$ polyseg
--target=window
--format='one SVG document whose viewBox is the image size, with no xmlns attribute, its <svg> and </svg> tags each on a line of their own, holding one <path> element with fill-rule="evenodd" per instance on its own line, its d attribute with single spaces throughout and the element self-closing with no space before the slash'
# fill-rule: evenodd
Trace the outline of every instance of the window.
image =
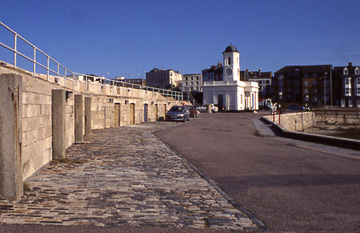
<svg viewBox="0 0 360 233">
<path fill-rule="evenodd" d="M 342 98 L 341 101 L 341 107 L 345 107 L 345 99 Z"/>
<path fill-rule="evenodd" d="M 360 96 L 360 87 L 358 87 L 356 93 L 357 96 Z"/>
<path fill-rule="evenodd" d="M 317 89 L 312 89 L 312 91 L 315 95 L 317 93 Z"/>
<path fill-rule="evenodd" d="M 308 86 L 308 81 L 304 81 L 304 86 Z"/>
<path fill-rule="evenodd" d="M 346 78 L 344 79 L 345 85 L 345 87 L 351 87 L 351 78 Z"/>
<path fill-rule="evenodd" d="M 348 105 L 349 107 L 353 107 L 353 100 L 351 99 L 348 100 Z"/>
<path fill-rule="evenodd" d="M 343 74 L 346 75 L 348 74 L 348 70 L 346 66 L 343 71 Z"/>
<path fill-rule="evenodd" d="M 360 108 L 360 100 L 357 100 L 357 108 Z"/>
<path fill-rule="evenodd" d="M 309 101 L 309 97 L 310 96 L 306 95 L 304 100 L 306 101 L 304 102 L 308 102 Z"/>
<path fill-rule="evenodd" d="M 357 78 L 357 82 L 355 83 L 357 83 L 357 87 L 360 87 L 360 78 Z"/>
<path fill-rule="evenodd" d="M 307 94 L 308 93 L 308 89 L 307 88 L 304 90 L 305 94 Z"/>
<path fill-rule="evenodd" d="M 315 86 L 317 85 L 317 81 L 315 80 L 311 83 Z"/>
<path fill-rule="evenodd" d="M 351 96 L 351 89 L 349 88 L 345 88 L 345 94 L 344 92 L 345 96 Z"/>
<path fill-rule="evenodd" d="M 228 60 L 228 65 L 231 65 L 231 57 L 229 57 Z"/>
<path fill-rule="evenodd" d="M 355 72 L 356 75 L 360 74 L 360 70 L 359 67 L 356 67 Z"/>
</svg>

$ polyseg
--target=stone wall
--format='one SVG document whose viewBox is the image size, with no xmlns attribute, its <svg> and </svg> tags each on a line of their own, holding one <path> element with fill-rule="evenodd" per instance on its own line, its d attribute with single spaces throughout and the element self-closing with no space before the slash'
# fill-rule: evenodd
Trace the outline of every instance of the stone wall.
<svg viewBox="0 0 360 233">
<path fill-rule="evenodd" d="M 142 90 L 96 83 L 87 83 L 77 80 L 67 79 L 44 75 L 34 75 L 24 70 L 14 68 L 10 65 L 2 63 L 0 67 L 0 79 L 3 84 L 5 80 L 19 79 L 20 101 L 21 110 L 13 111 L 19 117 L 18 127 L 4 127 L 10 124 L 5 116 L 0 119 L 0 127 L 1 131 L 0 146 L 5 144 L 9 141 L 6 137 L 8 131 L 15 131 L 11 134 L 18 135 L 19 145 L 19 153 L 14 150 L 10 154 L 1 146 L 0 151 L 0 180 L 3 184 L 21 174 L 21 185 L 19 181 L 14 187 L 0 187 L 0 196 L 13 197 L 14 195 L 8 195 L 4 190 L 14 188 L 15 198 L 22 194 L 18 186 L 22 186 L 22 182 L 54 158 L 60 159 L 65 157 L 65 149 L 78 140 L 81 141 L 87 130 L 98 129 L 155 121 L 165 117 L 165 111 L 173 105 L 182 103 L 169 97 L 164 97 L 158 93 Z M 4 175 L 7 166 L 14 167 L 13 159 L 10 164 L 6 164 L 6 158 L 19 156 L 21 173 L 15 169 L 11 179 Z M 10 101 L 2 101 L 1 114 L 6 114 L 5 110 L 15 104 Z M 1 89 L 2 95 L 9 96 L 6 86 Z M 90 107 L 87 112 L 86 101 L 90 101 Z M 13 134 L 17 129 L 21 129 L 20 134 Z M 135 109 L 131 114 L 130 109 Z M 145 118 L 147 108 L 147 118 Z"/>
<path fill-rule="evenodd" d="M 23 167 L 23 174 L 24 178 L 28 177 L 45 164 L 51 160 L 52 156 L 52 150 L 51 146 L 52 140 L 52 120 L 51 116 L 52 114 L 51 110 L 52 98 L 52 84 L 43 80 L 30 77 L 25 75 L 21 75 L 23 87 L 22 92 L 23 101 L 22 102 L 22 155 L 21 155 Z"/>
<path fill-rule="evenodd" d="M 319 125 L 342 125 L 359 126 L 360 124 L 360 109 L 316 109 L 312 111 L 315 113 L 316 119 L 316 124 Z"/>
<path fill-rule="evenodd" d="M 315 114 L 312 112 L 301 112 L 297 113 L 279 114 L 274 115 L 264 116 L 266 119 L 280 125 L 286 129 L 290 131 L 304 131 L 304 130 L 312 127 L 316 125 Z"/>
</svg>

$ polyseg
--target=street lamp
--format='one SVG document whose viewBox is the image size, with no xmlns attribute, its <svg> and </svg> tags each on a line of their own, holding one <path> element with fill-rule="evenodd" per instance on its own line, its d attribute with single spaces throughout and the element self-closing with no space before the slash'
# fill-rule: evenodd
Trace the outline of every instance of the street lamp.
<svg viewBox="0 0 360 233">
<path fill-rule="evenodd" d="M 329 82 L 331 83 L 329 83 L 330 99 L 330 109 L 332 109 L 333 100 L 332 95 L 332 64 L 330 67 L 329 76 L 330 74 L 329 80 L 330 78 Z M 324 77 L 324 106 L 326 102 L 325 103 L 326 95 L 325 80 L 325 75 L 329 74 L 327 73 L 329 72 L 325 72 Z"/>
<path fill-rule="evenodd" d="M 330 67 L 330 109 L 332 109 L 332 102 L 333 104 L 332 100 L 333 102 L 332 93 L 332 64 Z"/>
</svg>

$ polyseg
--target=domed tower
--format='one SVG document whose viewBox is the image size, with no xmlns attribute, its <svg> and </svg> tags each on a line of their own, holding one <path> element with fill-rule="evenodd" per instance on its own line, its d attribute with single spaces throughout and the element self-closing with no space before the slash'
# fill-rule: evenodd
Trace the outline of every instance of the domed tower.
<svg viewBox="0 0 360 233">
<path fill-rule="evenodd" d="M 230 45 L 226 47 L 225 51 L 223 53 L 223 80 L 226 81 L 240 81 L 240 60 L 239 58 L 240 54 L 237 50 L 235 46 L 233 46 L 230 42 Z"/>
</svg>

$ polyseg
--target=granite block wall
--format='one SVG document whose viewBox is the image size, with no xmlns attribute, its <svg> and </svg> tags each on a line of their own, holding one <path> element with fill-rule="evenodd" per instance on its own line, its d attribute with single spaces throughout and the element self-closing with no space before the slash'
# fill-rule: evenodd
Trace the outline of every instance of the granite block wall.
<svg viewBox="0 0 360 233">
<path fill-rule="evenodd" d="M 24 180 L 29 177 L 42 167 L 53 159 L 53 154 L 52 147 L 53 143 L 52 110 L 52 90 L 62 89 L 66 92 L 65 98 L 66 98 L 63 112 L 64 116 L 64 147 L 66 148 L 72 145 L 75 141 L 75 95 L 81 94 L 84 98 L 91 97 L 91 129 L 101 129 L 115 126 L 115 104 L 120 104 L 120 126 L 125 126 L 130 125 L 130 107 L 133 103 L 135 107 L 135 125 L 144 122 L 144 104 L 148 105 L 147 121 L 152 122 L 165 117 L 165 110 L 176 104 L 183 103 L 170 97 L 164 97 L 158 93 L 142 90 L 97 83 L 87 83 L 69 78 L 62 78 L 40 74 L 35 75 L 25 70 L 15 68 L 8 64 L 1 63 L 0 68 L 0 78 L 5 78 L 9 74 L 20 75 L 22 82 L 22 95 L 21 137 L 22 141 L 21 146 L 21 159 L 22 179 Z M 84 117 L 82 130 L 85 135 L 85 103 L 83 107 Z"/>
</svg>

